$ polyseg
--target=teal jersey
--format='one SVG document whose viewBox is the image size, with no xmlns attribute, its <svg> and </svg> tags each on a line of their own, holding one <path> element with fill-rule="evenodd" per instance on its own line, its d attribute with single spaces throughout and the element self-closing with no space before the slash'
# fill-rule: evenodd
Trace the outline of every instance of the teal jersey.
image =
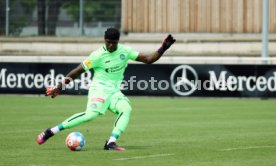
<svg viewBox="0 0 276 166">
<path fill-rule="evenodd" d="M 94 74 L 91 87 L 95 88 L 99 86 L 102 88 L 113 90 L 118 90 L 120 87 L 124 74 L 125 70 L 127 66 L 128 60 L 135 60 L 138 56 L 139 52 L 138 52 L 131 48 L 127 46 L 118 43 L 117 50 L 111 53 L 107 50 L 105 46 L 104 46 L 93 52 L 89 55 L 89 57 L 82 62 L 82 65 L 85 71 L 92 69 L 94 70 Z"/>
</svg>

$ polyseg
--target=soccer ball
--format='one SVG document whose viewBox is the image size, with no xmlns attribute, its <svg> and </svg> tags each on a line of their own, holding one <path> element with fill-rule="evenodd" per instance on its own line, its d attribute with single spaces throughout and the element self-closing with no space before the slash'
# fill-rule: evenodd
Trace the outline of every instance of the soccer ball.
<svg viewBox="0 0 276 166">
<path fill-rule="evenodd" d="M 74 151 L 79 151 L 84 147 L 85 143 L 85 137 L 79 132 L 74 132 L 70 133 L 67 137 L 65 142 L 67 147 L 71 150 Z"/>
</svg>

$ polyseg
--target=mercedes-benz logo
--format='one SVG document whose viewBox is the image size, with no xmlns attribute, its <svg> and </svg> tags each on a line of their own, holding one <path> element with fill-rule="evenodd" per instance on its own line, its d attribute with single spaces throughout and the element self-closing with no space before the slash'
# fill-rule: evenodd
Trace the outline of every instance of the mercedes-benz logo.
<svg viewBox="0 0 276 166">
<path fill-rule="evenodd" d="M 198 83 L 198 76 L 196 72 L 191 66 L 187 65 L 183 65 L 176 67 L 173 71 L 170 77 L 171 86 L 174 92 L 179 95 L 182 96 L 187 96 L 191 94 L 197 89 Z"/>
</svg>

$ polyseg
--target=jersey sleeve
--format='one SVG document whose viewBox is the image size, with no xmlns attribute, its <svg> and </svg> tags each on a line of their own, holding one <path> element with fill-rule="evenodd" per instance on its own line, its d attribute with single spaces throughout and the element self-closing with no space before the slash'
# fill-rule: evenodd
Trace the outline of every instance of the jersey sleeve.
<svg viewBox="0 0 276 166">
<path fill-rule="evenodd" d="M 132 60 L 136 60 L 139 54 L 139 52 L 130 47 L 127 47 L 128 55 L 128 59 Z"/>
<path fill-rule="evenodd" d="M 93 52 L 89 55 L 90 56 L 86 58 L 82 63 L 82 65 L 85 71 L 87 71 L 91 69 L 96 67 L 98 62 L 96 56 L 94 52 Z"/>
</svg>

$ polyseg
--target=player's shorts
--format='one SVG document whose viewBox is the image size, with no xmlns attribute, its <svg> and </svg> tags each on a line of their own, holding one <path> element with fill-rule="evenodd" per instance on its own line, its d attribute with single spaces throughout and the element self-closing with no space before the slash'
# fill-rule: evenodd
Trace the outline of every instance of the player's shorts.
<svg viewBox="0 0 276 166">
<path fill-rule="evenodd" d="M 112 92 L 108 92 L 103 90 L 99 90 L 91 89 L 89 91 L 87 105 L 86 111 L 90 111 L 97 112 L 101 115 L 105 114 L 106 110 L 108 110 L 114 113 L 115 114 L 119 114 L 119 110 L 116 109 L 116 105 L 119 100 L 124 100 L 128 102 L 130 105 L 130 102 L 128 98 L 120 91 Z"/>
</svg>

